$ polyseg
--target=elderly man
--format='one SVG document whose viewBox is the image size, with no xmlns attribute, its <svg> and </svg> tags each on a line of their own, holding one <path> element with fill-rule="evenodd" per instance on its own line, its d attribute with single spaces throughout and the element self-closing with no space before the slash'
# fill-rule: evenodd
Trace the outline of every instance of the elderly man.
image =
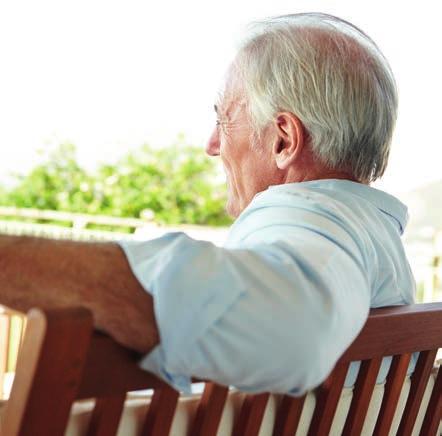
<svg viewBox="0 0 442 436">
<path fill-rule="evenodd" d="M 301 393 L 321 383 L 364 324 L 370 307 L 412 303 L 415 286 L 400 238 L 407 221 L 407 208 L 392 196 L 368 186 L 385 171 L 397 110 L 396 86 L 389 65 L 373 41 L 361 31 L 345 21 L 323 14 L 300 14 L 267 19 L 252 26 L 228 72 L 225 89 L 215 108 L 219 119 L 207 146 L 207 154 L 221 157 L 228 182 L 228 211 L 236 218 L 224 248 L 193 240 L 180 232 L 147 242 L 101 243 L 62 242 L 29 238 L 1 237 L 0 302 L 23 311 L 35 306 L 85 306 L 94 312 L 96 326 L 112 335 L 117 341 L 144 354 L 140 364 L 178 388 L 188 390 L 191 375 L 206 378 L 244 390 Z"/>
</svg>

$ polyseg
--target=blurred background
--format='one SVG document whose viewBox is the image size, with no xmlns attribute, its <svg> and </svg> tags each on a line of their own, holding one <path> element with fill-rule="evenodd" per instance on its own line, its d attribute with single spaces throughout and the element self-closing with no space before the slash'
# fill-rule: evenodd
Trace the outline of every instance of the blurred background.
<svg viewBox="0 0 442 436">
<path fill-rule="evenodd" d="M 247 22 L 267 16 L 310 11 L 320 11 L 337 15 L 359 26 L 374 39 L 389 60 L 398 83 L 400 101 L 398 122 L 387 173 L 375 186 L 396 195 L 409 206 L 410 220 L 404 239 L 408 255 L 417 281 L 418 301 L 442 301 L 442 188 L 440 119 L 442 99 L 439 22 L 436 1 L 413 2 L 300 0 L 198 2 L 194 1 L 179 2 L 50 0 L 30 1 L 0 2 L 0 232 L 80 239 L 114 239 L 126 237 L 154 237 L 171 230 L 185 230 L 193 236 L 221 244 L 231 221 L 224 212 L 225 193 L 224 176 L 218 163 L 204 157 L 203 148 L 215 121 L 213 105 L 225 71 L 235 52 L 235 44 Z M 0 360 L 0 379 L 12 371 L 25 320 L 3 308 L 0 329 L 0 346 L 9 351 Z"/>
</svg>

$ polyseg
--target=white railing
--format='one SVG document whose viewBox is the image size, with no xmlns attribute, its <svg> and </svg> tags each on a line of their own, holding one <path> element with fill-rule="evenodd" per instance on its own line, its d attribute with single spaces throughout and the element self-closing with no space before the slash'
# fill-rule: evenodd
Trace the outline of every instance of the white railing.
<svg viewBox="0 0 442 436">
<path fill-rule="evenodd" d="M 99 215 L 84 214 L 67 212 L 47 210 L 7 207 L 0 207 L 0 233 L 6 234 L 40 236 L 61 239 L 103 240 L 124 238 L 129 234 L 117 230 L 125 227 L 133 233 L 151 223 L 154 215 L 152 211 L 147 210 L 143 212 L 141 219 L 133 218 L 124 218 Z M 105 226 L 111 229 L 110 231 L 88 229 L 87 225 L 96 225 Z M 68 227 L 51 223 L 42 223 L 42 221 L 65 223 L 71 225 Z M 26 222 L 25 220 L 39 221 L 39 223 L 33 222 Z"/>
</svg>

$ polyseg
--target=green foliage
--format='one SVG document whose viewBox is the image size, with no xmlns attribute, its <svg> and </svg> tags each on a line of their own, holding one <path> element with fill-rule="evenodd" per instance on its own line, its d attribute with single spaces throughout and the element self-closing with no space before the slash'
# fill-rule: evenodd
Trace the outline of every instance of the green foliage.
<svg viewBox="0 0 442 436">
<path fill-rule="evenodd" d="M 155 149 L 146 145 L 135 151 L 131 151 L 115 164 L 102 164 L 93 172 L 88 172 L 77 163 L 75 148 L 72 144 L 62 144 L 49 156 L 45 162 L 33 168 L 29 174 L 16 176 L 16 185 L 8 190 L 0 187 L 0 200 L 3 205 L 117 216 L 122 217 L 139 217 L 147 208 L 154 212 L 156 222 L 168 224 L 192 224 L 225 225 L 231 222 L 225 211 L 226 192 L 224 183 L 217 181 L 218 171 L 215 163 L 204 155 L 201 149 L 186 145 L 182 139 L 167 149 Z"/>
</svg>

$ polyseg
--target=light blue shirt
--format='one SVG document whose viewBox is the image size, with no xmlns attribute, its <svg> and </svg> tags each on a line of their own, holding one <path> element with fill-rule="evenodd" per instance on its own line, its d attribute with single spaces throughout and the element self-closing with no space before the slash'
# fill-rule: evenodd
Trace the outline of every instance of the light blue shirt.
<svg viewBox="0 0 442 436">
<path fill-rule="evenodd" d="M 129 241 L 121 242 L 133 272 L 146 291 L 153 295 L 156 319 L 160 335 L 160 344 L 141 360 L 141 366 L 163 378 L 177 389 L 188 392 L 192 375 L 251 392 L 267 391 L 299 395 L 318 385 L 327 377 L 340 356 L 355 338 L 365 323 L 370 307 L 407 304 L 414 302 L 415 283 L 400 238 L 407 223 L 407 208 L 393 196 L 368 186 L 345 180 L 320 180 L 274 186 L 258 194 L 231 227 L 225 246 L 220 248 L 208 242 L 193 240 L 183 233 L 171 233 L 161 238 L 145 242 Z M 346 384 L 353 384 L 357 373 L 349 371 Z"/>
</svg>

